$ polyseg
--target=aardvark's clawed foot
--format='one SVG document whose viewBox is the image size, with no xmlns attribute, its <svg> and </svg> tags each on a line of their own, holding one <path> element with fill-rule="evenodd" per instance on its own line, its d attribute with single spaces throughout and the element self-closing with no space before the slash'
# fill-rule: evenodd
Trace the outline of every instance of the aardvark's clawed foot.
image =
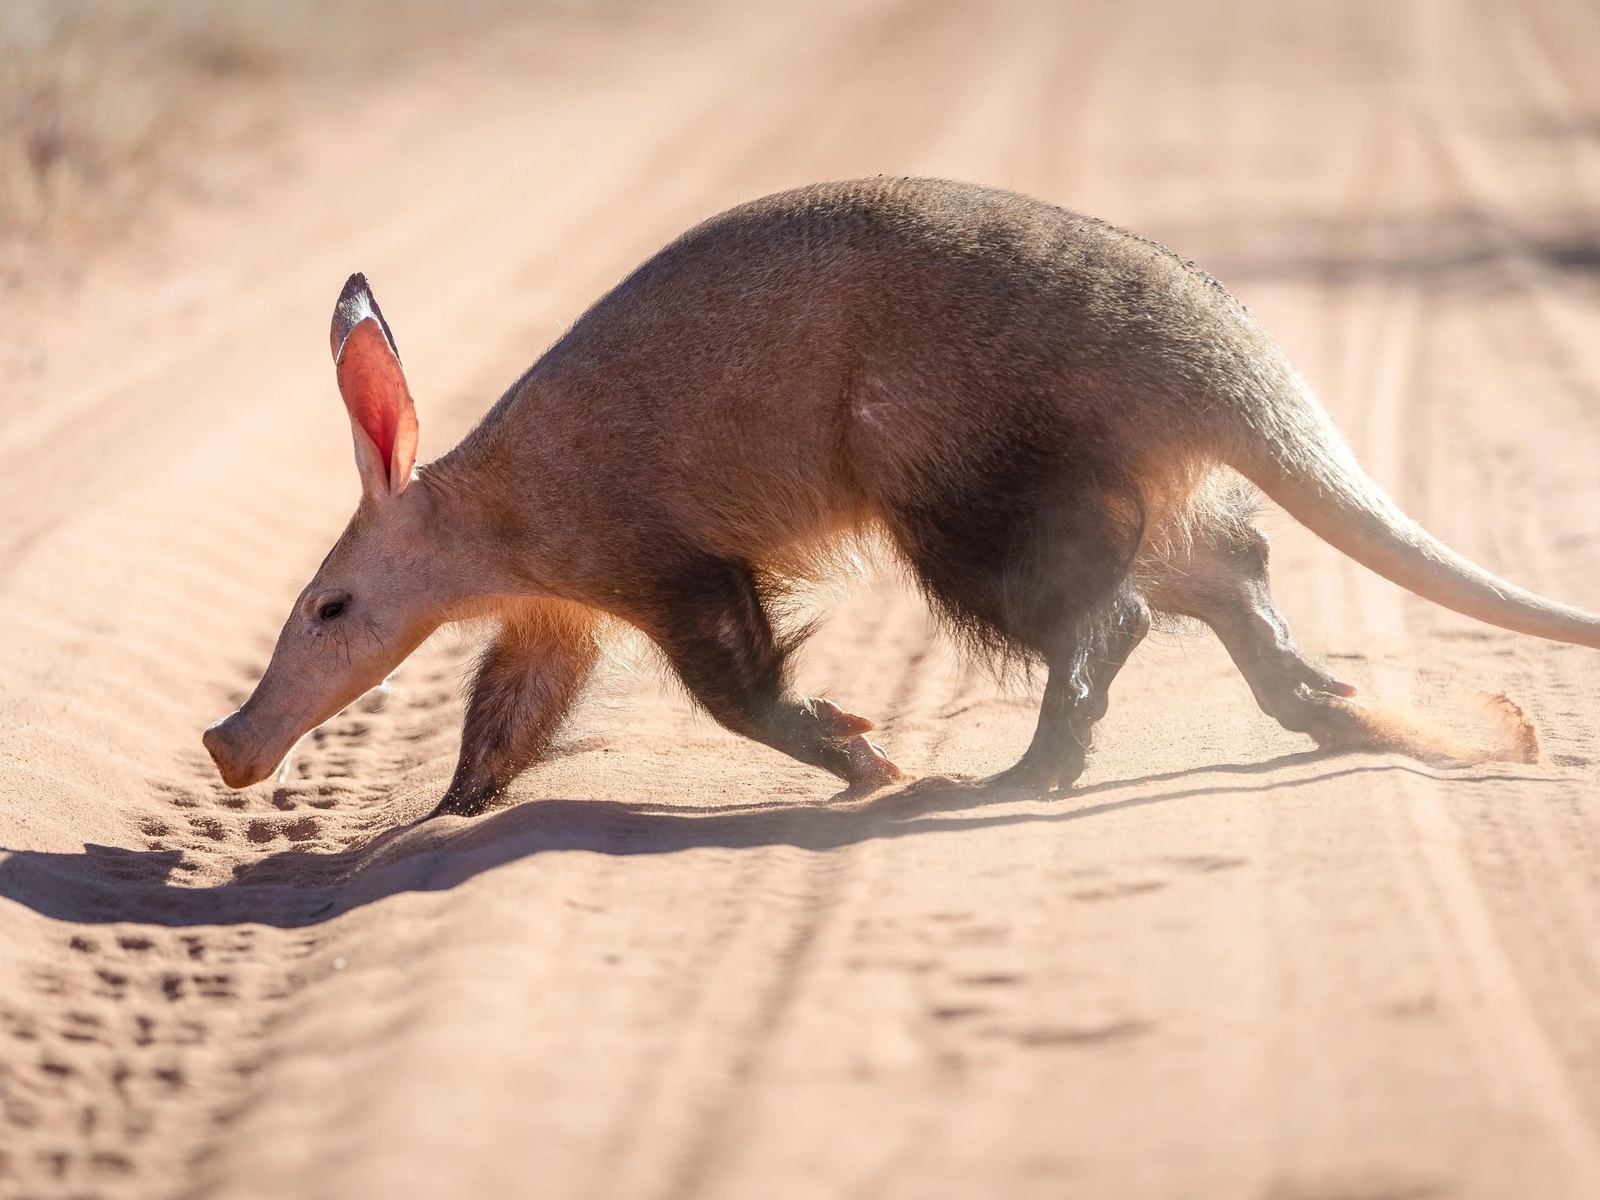
<svg viewBox="0 0 1600 1200">
<path fill-rule="evenodd" d="M 824 736 L 828 738 L 847 738 L 873 731 L 876 727 L 872 720 L 846 712 L 833 702 L 822 698 L 813 698 L 808 702 Z"/>
<path fill-rule="evenodd" d="M 848 788 L 845 793 L 846 799 L 862 796 L 905 779 L 905 775 L 884 753 L 881 748 L 862 736 L 857 736 L 846 742 L 846 751 L 849 758 Z"/>
<path fill-rule="evenodd" d="M 475 817 L 483 813 L 505 791 L 505 784 L 467 767 L 459 768 L 442 798 L 435 807 L 423 820 L 430 820 L 443 816 Z"/>
<path fill-rule="evenodd" d="M 987 789 L 1012 789 L 1044 794 L 1060 788 L 1064 790 L 1074 783 L 1079 772 L 1074 772 L 1070 778 L 1064 777 L 1061 765 L 1026 756 L 1009 768 L 978 781 L 979 785 Z"/>
<path fill-rule="evenodd" d="M 846 758 L 845 775 L 849 786 L 844 794 L 846 798 L 858 797 L 903 780 L 906 776 L 884 753 L 882 749 L 862 735 L 876 728 L 871 720 L 845 711 L 833 702 L 818 697 L 807 702 L 821 728 L 822 735 L 843 748 Z"/>
</svg>

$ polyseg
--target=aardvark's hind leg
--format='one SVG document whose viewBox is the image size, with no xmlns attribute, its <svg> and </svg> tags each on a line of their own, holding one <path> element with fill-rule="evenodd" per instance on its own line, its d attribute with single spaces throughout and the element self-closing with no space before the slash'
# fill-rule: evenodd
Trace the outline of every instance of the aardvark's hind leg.
<svg viewBox="0 0 1600 1200">
<path fill-rule="evenodd" d="M 874 727 L 870 721 L 845 712 L 830 701 L 797 696 L 789 689 L 786 668 L 787 649 L 778 644 L 748 564 L 707 557 L 691 564 L 650 590 L 651 609 L 630 616 L 657 642 L 694 698 L 724 727 L 844 778 L 856 794 L 900 780 L 903 773 L 863 735 Z"/>
<path fill-rule="evenodd" d="M 1219 526 L 1198 531 L 1190 555 L 1146 591 L 1151 603 L 1157 610 L 1202 620 L 1214 630 L 1245 678 L 1261 708 L 1287 729 L 1308 734 L 1326 749 L 1354 749 L 1382 745 L 1385 740 L 1374 731 L 1368 712 L 1348 700 L 1356 691 L 1303 657 L 1291 638 L 1285 621 L 1275 609 L 1268 582 L 1269 545 L 1265 536 L 1249 525 Z"/>
<path fill-rule="evenodd" d="M 1049 673 L 1034 737 L 1022 759 L 989 782 L 1039 790 L 1070 786 L 1083 770 L 1092 726 L 1106 711 L 1110 683 L 1149 628 L 1148 609 L 1126 579 L 1143 530 L 1143 499 L 1115 462 L 1090 437 L 1073 445 L 1072 453 L 1028 454 L 1013 446 L 931 497 L 914 495 L 887 510 L 889 528 L 936 608 L 979 644 L 1044 661 Z"/>
<path fill-rule="evenodd" d="M 560 602 L 524 601 L 505 621 L 498 636 L 480 660 L 467 708 L 457 769 L 443 799 L 432 814 L 475 815 L 545 751 L 586 680 L 599 654 L 594 635 L 597 618 L 593 611 Z"/>
<path fill-rule="evenodd" d="M 1110 684 L 1150 628 L 1149 610 L 1142 599 L 1130 593 L 1121 595 L 1109 605 L 1067 625 L 1057 646 L 1046 654 L 1049 673 L 1034 738 L 1018 763 L 988 780 L 991 785 L 1047 790 L 1072 785 L 1084 770 L 1094 724 L 1108 712 Z"/>
</svg>

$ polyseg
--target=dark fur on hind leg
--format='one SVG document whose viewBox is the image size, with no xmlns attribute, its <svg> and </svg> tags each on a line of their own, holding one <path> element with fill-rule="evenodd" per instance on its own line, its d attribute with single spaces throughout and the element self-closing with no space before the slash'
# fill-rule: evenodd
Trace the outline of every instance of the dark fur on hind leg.
<svg viewBox="0 0 1600 1200">
<path fill-rule="evenodd" d="M 1145 533 L 1145 504 L 1141 491 L 1109 440 L 1095 428 L 1066 429 L 1049 427 L 1024 440 L 999 438 L 989 447 L 968 447 L 960 462 L 910 482 L 905 497 L 886 497 L 884 519 L 925 595 L 947 629 L 973 652 L 1000 667 L 1045 662 L 1064 629 L 1110 603 L 1127 577 Z"/>
<path fill-rule="evenodd" d="M 1062 442 L 1000 447 L 970 460 L 961 478 L 890 511 L 889 526 L 935 609 L 965 642 L 1007 660 L 1043 663 L 1049 672 L 1035 737 L 1020 762 L 994 780 L 1003 785 L 1048 789 L 1074 780 L 1081 773 L 1093 723 L 1105 713 L 1110 682 L 1149 627 L 1148 609 L 1126 582 L 1144 533 L 1145 506 L 1141 492 L 1103 440 L 1090 429 Z"/>
</svg>

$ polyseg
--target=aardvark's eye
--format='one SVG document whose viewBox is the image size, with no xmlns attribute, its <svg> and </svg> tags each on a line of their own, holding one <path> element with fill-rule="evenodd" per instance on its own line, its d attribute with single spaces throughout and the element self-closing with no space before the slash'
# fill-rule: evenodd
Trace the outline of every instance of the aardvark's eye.
<svg viewBox="0 0 1600 1200">
<path fill-rule="evenodd" d="M 324 621 L 330 621 L 340 616 L 345 609 L 346 603 L 343 599 L 328 602 L 321 606 L 318 613 L 319 618 Z"/>
</svg>

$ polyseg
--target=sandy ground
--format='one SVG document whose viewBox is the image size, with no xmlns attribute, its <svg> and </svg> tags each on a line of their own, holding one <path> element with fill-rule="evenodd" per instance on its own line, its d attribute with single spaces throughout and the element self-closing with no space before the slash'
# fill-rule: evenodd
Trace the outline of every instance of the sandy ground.
<svg viewBox="0 0 1600 1200">
<path fill-rule="evenodd" d="M 284 169 L 96 266 L 69 299 L 8 301 L 0 316 L 0 1189 L 6 1197 L 1228 1197 L 1298 1200 L 1600 1196 L 1600 820 L 1592 654 L 1481 628 L 1401 594 L 1270 513 L 1278 594 L 1303 644 L 1382 697 L 1457 714 L 1474 688 L 1506 689 L 1537 717 L 1545 744 L 1540 764 L 1438 770 L 1387 756 L 1322 757 L 1265 718 L 1210 638 L 1153 638 L 1119 682 L 1088 774 L 1070 799 L 985 806 L 915 793 L 852 809 L 828 804 L 831 781 L 697 718 L 645 660 L 620 654 L 560 747 L 495 813 L 407 827 L 436 801 L 454 761 L 466 643 L 441 637 L 403 669 L 393 695 L 362 701 L 304 743 L 288 781 L 227 793 L 203 756 L 197 733 L 250 689 L 292 598 L 354 504 L 357 483 L 325 345 L 328 309 L 347 271 L 367 270 L 395 328 L 420 405 L 424 455 L 442 451 L 585 303 L 678 229 L 737 200 L 812 179 L 881 172 L 945 174 L 1016 187 L 1138 228 L 1213 268 L 1285 343 L 1378 476 L 1421 521 L 1484 564 L 1557 598 L 1600 604 L 1600 10 L 1575 0 L 1510 3 L 918 3 L 665 9 L 624 27 L 567 19 L 335 106 L 309 105 Z M 962 666 L 893 578 L 850 591 L 805 657 L 802 681 L 879 720 L 895 758 L 917 772 L 997 769 L 1027 741 L 1033 702 Z"/>
</svg>

